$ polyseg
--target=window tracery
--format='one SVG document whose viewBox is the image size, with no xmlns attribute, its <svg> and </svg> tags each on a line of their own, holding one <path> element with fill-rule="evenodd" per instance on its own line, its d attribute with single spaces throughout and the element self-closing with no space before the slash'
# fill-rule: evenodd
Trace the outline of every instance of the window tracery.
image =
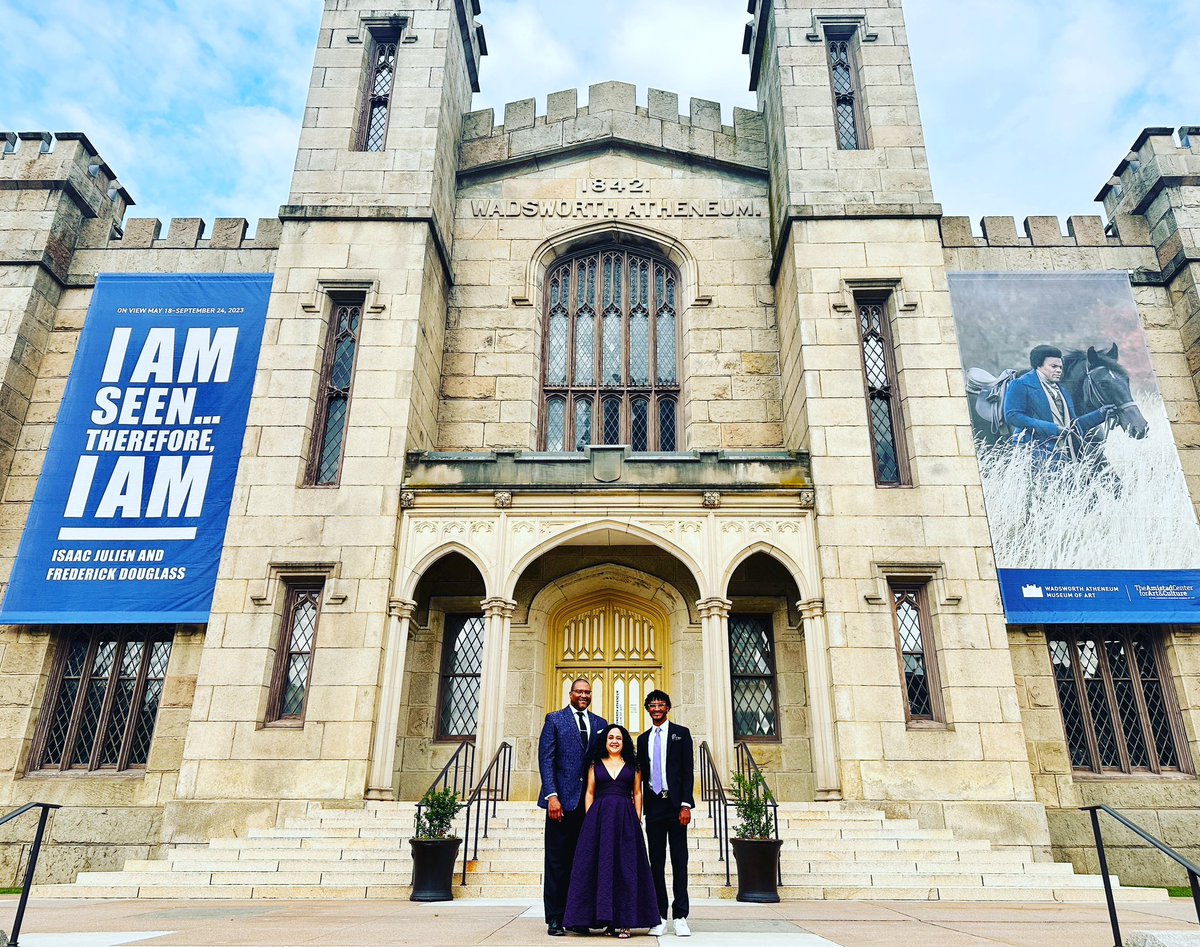
<svg viewBox="0 0 1200 947">
<path fill-rule="evenodd" d="M 636 451 L 674 451 L 678 449 L 678 275 L 671 265 L 640 252 L 608 249 L 578 255 L 555 265 L 547 275 L 541 446 L 548 451 L 581 451 L 591 443 L 628 444 Z"/>
</svg>

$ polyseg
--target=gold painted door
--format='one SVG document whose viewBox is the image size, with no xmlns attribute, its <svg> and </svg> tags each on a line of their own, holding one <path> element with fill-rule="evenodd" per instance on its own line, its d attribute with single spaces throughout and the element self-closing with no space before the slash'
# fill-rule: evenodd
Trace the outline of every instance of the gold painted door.
<svg viewBox="0 0 1200 947">
<path fill-rule="evenodd" d="M 557 610 L 551 617 L 551 680 L 558 685 L 550 688 L 553 711 L 567 705 L 572 680 L 581 677 L 591 681 L 593 692 L 592 711 L 613 723 L 619 723 L 635 736 L 649 725 L 643 706 L 645 694 L 667 681 L 665 661 L 668 622 L 665 614 L 643 602 L 606 593 L 571 603 Z"/>
</svg>

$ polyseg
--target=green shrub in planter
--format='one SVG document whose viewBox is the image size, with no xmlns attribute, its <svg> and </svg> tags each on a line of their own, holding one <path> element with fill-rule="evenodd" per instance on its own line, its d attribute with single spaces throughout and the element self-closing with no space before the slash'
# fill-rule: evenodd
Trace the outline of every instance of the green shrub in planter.
<svg viewBox="0 0 1200 947">
<path fill-rule="evenodd" d="M 732 800 L 739 823 L 734 829 L 733 837 L 741 839 L 768 839 L 774 837 L 774 823 L 768 803 L 773 799 L 760 771 L 755 771 L 748 775 L 736 774 L 732 776 L 731 792 Z"/>
<path fill-rule="evenodd" d="M 454 790 L 449 787 L 438 790 L 430 790 L 422 799 L 413 837 L 409 841 L 413 859 L 413 872 L 411 900 L 427 902 L 453 900 L 454 867 L 462 840 L 450 834 L 454 817 L 463 806 Z"/>
<path fill-rule="evenodd" d="M 730 795 L 739 823 L 735 828 L 730 842 L 737 867 L 738 881 L 737 901 L 757 903 L 776 903 L 780 901 L 777 885 L 782 841 L 776 838 L 771 810 L 768 804 L 773 799 L 760 772 L 755 771 L 748 775 L 739 774 L 733 776 Z"/>
<path fill-rule="evenodd" d="M 462 807 L 457 794 L 453 789 L 448 787 L 438 790 L 430 789 L 421 800 L 421 806 L 415 826 L 414 838 L 428 840 L 437 840 L 457 837 L 450 834 L 453 821 L 458 812 Z"/>
</svg>

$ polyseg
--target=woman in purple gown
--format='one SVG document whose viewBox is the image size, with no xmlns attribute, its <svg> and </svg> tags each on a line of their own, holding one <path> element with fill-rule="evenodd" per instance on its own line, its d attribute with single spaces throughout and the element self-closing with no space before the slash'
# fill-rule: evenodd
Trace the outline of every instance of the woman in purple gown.
<svg viewBox="0 0 1200 947">
<path fill-rule="evenodd" d="M 564 925 L 576 929 L 605 927 L 607 933 L 628 939 L 631 928 L 650 928 L 660 922 L 656 895 L 641 824 L 642 806 L 641 779 L 635 761 L 635 747 L 626 729 L 614 723 L 601 731 L 588 777 L 584 820 L 580 833 L 569 886 Z"/>
</svg>

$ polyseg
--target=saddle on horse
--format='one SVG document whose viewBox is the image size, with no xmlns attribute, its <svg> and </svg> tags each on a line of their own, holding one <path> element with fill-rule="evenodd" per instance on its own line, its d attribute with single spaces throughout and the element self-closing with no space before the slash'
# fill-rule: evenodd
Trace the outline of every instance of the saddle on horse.
<svg viewBox="0 0 1200 947">
<path fill-rule="evenodd" d="M 976 413 L 981 420 L 989 426 L 993 435 L 1000 435 L 1005 428 L 1004 413 L 1005 394 L 1010 384 L 1019 375 L 1016 370 L 1010 369 L 1003 372 L 998 376 L 994 376 L 986 370 L 978 367 L 970 367 L 966 373 L 966 389 L 973 402 Z"/>
</svg>

